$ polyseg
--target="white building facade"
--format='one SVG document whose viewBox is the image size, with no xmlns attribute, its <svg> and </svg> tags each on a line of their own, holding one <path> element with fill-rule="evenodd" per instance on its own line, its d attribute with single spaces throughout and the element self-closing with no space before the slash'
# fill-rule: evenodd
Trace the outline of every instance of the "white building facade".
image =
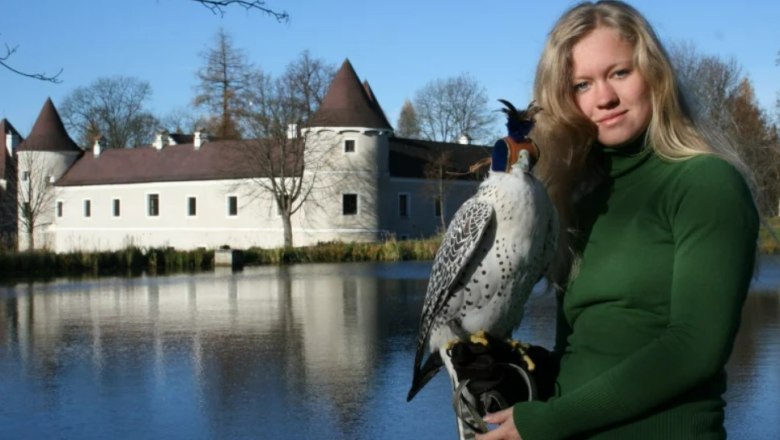
<svg viewBox="0 0 780 440">
<path fill-rule="evenodd" d="M 50 183 L 47 204 L 34 231 L 33 246 L 58 252 L 116 250 L 128 247 L 218 248 L 279 247 L 283 245 L 283 221 L 271 193 L 259 190 L 258 180 L 273 178 L 247 166 L 239 152 L 253 147 L 252 141 L 203 141 L 200 133 L 182 142 L 159 138 L 153 145 L 134 148 L 101 150 L 99 144 L 89 151 L 83 151 L 69 138 L 51 101 L 47 101 L 29 136 L 17 148 L 19 179 L 44 174 Z M 302 176 L 291 177 L 316 180 L 302 207 L 291 218 L 294 247 L 332 241 L 376 241 L 388 238 L 420 238 L 435 234 L 465 200 L 475 192 L 480 177 L 466 173 L 457 178 L 442 180 L 426 178 L 426 166 L 445 152 L 452 160 L 451 169 L 465 172 L 469 165 L 491 153 L 484 147 L 396 138 L 368 84 L 361 84 L 348 60 L 340 68 L 309 128 L 304 129 L 305 155 L 313 155 Z M 31 247 L 20 214 L 18 235 L 20 249 Z M 44 163 L 45 171 L 24 168 Z M 33 156 L 46 157 L 46 161 L 24 159 Z"/>
</svg>

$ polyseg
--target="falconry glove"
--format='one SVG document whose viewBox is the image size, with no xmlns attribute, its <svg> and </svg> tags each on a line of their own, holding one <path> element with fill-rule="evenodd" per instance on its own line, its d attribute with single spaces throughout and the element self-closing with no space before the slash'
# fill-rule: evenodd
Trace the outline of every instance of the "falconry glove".
<svg viewBox="0 0 780 440">
<path fill-rule="evenodd" d="M 449 353 L 458 382 L 453 401 L 456 414 L 476 432 L 487 432 L 487 427 L 481 419 L 487 414 L 496 412 L 509 407 L 520 401 L 545 400 L 551 396 L 554 389 L 553 381 L 557 373 L 557 365 L 552 354 L 541 347 L 524 345 L 487 336 L 488 343 L 478 342 L 459 342 L 452 347 Z"/>
</svg>

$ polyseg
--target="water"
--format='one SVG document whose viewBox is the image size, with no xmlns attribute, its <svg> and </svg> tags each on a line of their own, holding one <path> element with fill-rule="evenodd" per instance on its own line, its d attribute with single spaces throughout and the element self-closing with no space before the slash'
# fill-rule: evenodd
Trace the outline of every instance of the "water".
<svg viewBox="0 0 780 440">
<path fill-rule="evenodd" d="M 221 272 L 183 276 L 19 284 L 0 288 L 0 439 L 343 439 L 456 438 L 446 379 L 441 373 L 409 404 L 404 400 L 409 386 L 418 316 L 431 263 L 400 263 L 396 264 L 352 264 L 249 268 L 240 273 Z M 759 439 L 780 438 L 780 369 L 776 364 L 780 357 L 780 262 L 767 259 L 745 307 L 745 319 L 729 369 L 727 422 L 730 438 Z M 548 296 L 534 295 L 518 337 L 548 346 L 552 344 L 553 305 Z"/>
</svg>

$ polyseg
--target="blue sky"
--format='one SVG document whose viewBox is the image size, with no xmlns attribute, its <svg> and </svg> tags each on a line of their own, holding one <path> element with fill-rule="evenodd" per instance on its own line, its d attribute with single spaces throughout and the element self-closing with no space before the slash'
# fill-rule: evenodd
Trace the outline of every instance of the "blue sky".
<svg viewBox="0 0 780 440">
<path fill-rule="evenodd" d="M 11 61 L 18 69 L 54 73 L 62 67 L 61 84 L 51 84 L 24 78 L 0 69 L 0 117 L 5 117 L 26 137 L 47 96 L 58 106 L 70 91 L 104 76 L 130 75 L 150 82 L 154 93 L 147 108 L 160 117 L 191 104 L 194 94 L 195 72 L 203 63 L 199 54 L 211 45 L 221 26 L 254 64 L 276 76 L 304 50 L 337 66 L 348 57 L 360 78 L 368 80 L 391 122 L 395 125 L 402 103 L 430 81 L 469 72 L 485 87 L 492 102 L 501 97 L 523 105 L 529 98 L 534 69 L 547 33 L 559 15 L 575 2 L 567 0 L 512 1 L 418 0 L 373 1 L 369 0 L 268 0 L 268 7 L 286 10 L 292 18 L 285 25 L 259 13 L 231 7 L 222 19 L 190 0 L 0 0 L 0 43 L 19 46 Z M 760 105 L 773 116 L 780 85 L 780 66 L 774 64 L 780 47 L 780 2 L 772 0 L 746 2 L 711 0 L 639 0 L 630 2 L 647 16 L 665 42 L 690 42 L 703 54 L 734 58 L 754 84 Z"/>
</svg>

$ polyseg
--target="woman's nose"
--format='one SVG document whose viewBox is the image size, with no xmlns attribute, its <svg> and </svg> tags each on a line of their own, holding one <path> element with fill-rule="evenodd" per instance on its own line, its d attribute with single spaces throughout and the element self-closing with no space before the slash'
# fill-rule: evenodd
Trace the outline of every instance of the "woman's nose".
<svg viewBox="0 0 780 440">
<path fill-rule="evenodd" d="M 611 108 L 615 106 L 619 103 L 619 98 L 613 86 L 609 82 L 603 81 L 605 82 L 600 82 L 596 85 L 596 89 L 597 97 L 596 103 L 599 108 Z"/>
</svg>

